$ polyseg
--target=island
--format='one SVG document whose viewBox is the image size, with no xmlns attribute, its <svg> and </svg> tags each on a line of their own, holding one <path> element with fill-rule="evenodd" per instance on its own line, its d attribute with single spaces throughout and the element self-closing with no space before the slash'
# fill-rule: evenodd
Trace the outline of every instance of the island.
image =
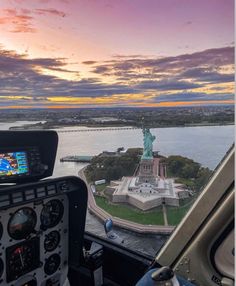
<svg viewBox="0 0 236 286">
<path fill-rule="evenodd" d="M 143 128 L 143 134 L 144 148 L 131 148 L 123 152 L 104 152 L 94 157 L 84 171 L 86 179 L 89 184 L 93 189 L 93 195 L 98 206 L 112 216 L 129 221 L 145 225 L 151 225 L 174 226 L 178 224 L 195 200 L 203 187 L 207 182 L 212 173 L 208 168 L 202 167 L 199 163 L 195 162 L 191 159 L 180 156 L 172 156 L 166 157 L 161 155 L 157 152 L 152 150 L 152 144 L 155 138 L 151 133 L 149 128 Z M 102 184 L 94 185 L 98 181 L 102 182 Z"/>
</svg>

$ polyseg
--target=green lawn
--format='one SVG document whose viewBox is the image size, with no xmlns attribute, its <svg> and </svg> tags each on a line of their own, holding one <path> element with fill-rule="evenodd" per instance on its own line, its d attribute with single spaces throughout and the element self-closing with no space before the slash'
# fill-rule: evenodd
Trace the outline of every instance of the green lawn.
<svg viewBox="0 0 236 286">
<path fill-rule="evenodd" d="M 106 211 L 113 216 L 123 219 L 135 222 L 142 224 L 163 225 L 164 225 L 163 213 L 161 208 L 156 210 L 150 211 L 145 213 L 125 205 L 116 205 L 108 203 L 106 199 L 103 197 L 98 197 L 96 196 L 95 198 L 97 205 Z"/>
<path fill-rule="evenodd" d="M 168 207 L 167 205 L 167 214 L 168 224 L 171 225 L 178 225 L 179 223 L 185 215 L 190 208 L 192 204 L 193 203 L 188 203 L 187 205 L 179 207 Z"/>
<path fill-rule="evenodd" d="M 97 192 L 101 192 L 105 190 L 106 186 L 108 186 L 108 184 L 107 183 L 103 183 L 105 184 L 95 185 L 95 187 Z"/>
</svg>

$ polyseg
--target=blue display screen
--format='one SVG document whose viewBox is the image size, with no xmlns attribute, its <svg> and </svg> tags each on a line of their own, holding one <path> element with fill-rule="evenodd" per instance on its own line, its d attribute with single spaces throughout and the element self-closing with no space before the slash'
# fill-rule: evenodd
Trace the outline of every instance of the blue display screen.
<svg viewBox="0 0 236 286">
<path fill-rule="evenodd" d="M 20 151 L 18 152 L 12 152 L 0 153 L 0 177 L 3 176 L 21 175 L 28 174 L 29 170 L 27 160 L 27 156 L 26 152 Z"/>
</svg>

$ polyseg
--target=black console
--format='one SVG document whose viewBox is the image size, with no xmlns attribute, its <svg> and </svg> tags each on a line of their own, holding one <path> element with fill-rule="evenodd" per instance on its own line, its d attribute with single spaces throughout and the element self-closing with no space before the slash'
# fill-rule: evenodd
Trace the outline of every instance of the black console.
<svg viewBox="0 0 236 286">
<path fill-rule="evenodd" d="M 3 183 L 13 182 L 20 183 L 34 181 L 51 176 L 52 175 L 58 142 L 58 137 L 56 132 L 52 131 L 0 131 L 0 184 Z"/>
<path fill-rule="evenodd" d="M 57 135 L 54 131 L 22 132 L 18 131 L 12 132 L 2 131 L 0 135 L 0 257 L 0 285 L 13 286 L 62 286 L 66 280 L 69 267 L 75 269 L 80 266 L 83 254 L 82 250 L 87 206 L 87 189 L 85 183 L 75 176 L 38 180 L 52 175 L 57 146 Z"/>
</svg>

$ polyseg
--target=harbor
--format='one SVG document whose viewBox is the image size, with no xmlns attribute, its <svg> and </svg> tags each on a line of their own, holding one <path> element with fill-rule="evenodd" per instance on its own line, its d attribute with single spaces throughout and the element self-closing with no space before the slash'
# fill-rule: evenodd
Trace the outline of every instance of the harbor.
<svg viewBox="0 0 236 286">
<path fill-rule="evenodd" d="M 91 162 L 91 161 L 94 156 L 66 156 L 61 158 L 60 157 L 60 162 L 74 162 L 83 163 L 87 163 Z"/>
<path fill-rule="evenodd" d="M 91 161 L 95 156 L 87 155 L 69 155 L 71 156 L 67 156 L 60 158 L 60 162 L 69 162 L 86 163 L 90 163 Z M 127 150 L 124 149 L 124 147 L 120 147 L 115 151 L 103 151 L 97 156 L 103 157 L 116 156 L 120 156 L 126 152 Z"/>
</svg>

